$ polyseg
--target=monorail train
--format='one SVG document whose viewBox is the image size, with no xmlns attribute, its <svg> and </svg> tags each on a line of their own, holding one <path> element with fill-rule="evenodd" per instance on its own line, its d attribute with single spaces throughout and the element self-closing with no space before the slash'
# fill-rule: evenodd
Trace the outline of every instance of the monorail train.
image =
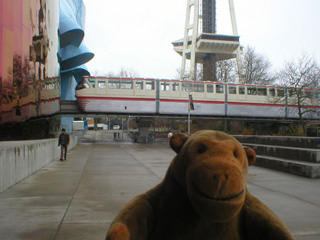
<svg viewBox="0 0 320 240">
<path fill-rule="evenodd" d="M 202 116 L 252 117 L 259 118 L 298 118 L 298 106 L 294 103 L 294 97 L 291 90 L 273 86 L 266 86 L 235 84 L 226 84 L 210 82 L 198 82 L 171 80 L 130 78 L 85 77 L 82 82 L 78 85 L 76 92 L 78 103 L 83 112 L 94 113 L 128 114 L 165 115 L 187 115 L 189 110 L 189 93 L 193 97 L 194 111 L 191 111 L 191 115 Z M 316 110 L 303 117 L 319 119 L 320 105 L 320 89 L 309 89 L 304 92 L 314 97 L 309 99 L 308 103 L 304 102 L 303 109 Z"/>
<path fill-rule="evenodd" d="M 35 117 L 52 115 L 60 112 L 60 89 L 59 78 L 49 78 L 45 80 L 41 80 L 24 84 L 20 88 L 3 86 L 2 97 L 2 103 L 1 116 L 0 123 L 6 123 L 23 122 L 31 118 Z"/>
</svg>

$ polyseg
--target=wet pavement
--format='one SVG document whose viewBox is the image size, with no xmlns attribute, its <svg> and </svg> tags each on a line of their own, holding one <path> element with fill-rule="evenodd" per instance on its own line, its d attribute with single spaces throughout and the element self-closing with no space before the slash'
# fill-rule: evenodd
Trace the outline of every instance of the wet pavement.
<svg viewBox="0 0 320 240">
<path fill-rule="evenodd" d="M 113 142 L 111 132 L 90 132 L 83 138 L 79 140 L 79 145 L 69 152 L 67 161 L 63 162 L 56 160 L 6 191 L 0 194 L 0 240 L 22 239 L 43 240 L 104 239 L 110 223 L 123 205 L 133 197 L 144 192 L 159 183 L 163 178 L 169 164 L 175 154 L 166 143 L 139 144 L 128 141 Z M 320 239 L 320 179 L 311 179 L 253 166 L 249 168 L 248 190 L 270 207 L 290 229 L 298 240 L 315 240 Z M 125 135 L 123 140 L 128 140 Z"/>
</svg>

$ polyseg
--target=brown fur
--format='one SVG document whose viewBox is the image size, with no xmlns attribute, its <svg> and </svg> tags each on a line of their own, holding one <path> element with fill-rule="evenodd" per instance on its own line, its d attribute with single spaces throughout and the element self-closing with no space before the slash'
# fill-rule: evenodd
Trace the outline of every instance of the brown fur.
<svg viewBox="0 0 320 240">
<path fill-rule="evenodd" d="M 170 141 L 171 148 L 177 153 L 171 164 L 163 181 L 154 188 L 130 201 L 120 212 L 111 225 L 106 240 L 221 240 L 268 240 L 288 240 L 294 238 L 287 228 L 271 210 L 248 192 L 246 186 L 246 180 L 248 172 L 248 166 L 254 163 L 256 156 L 253 150 L 243 146 L 231 136 L 221 132 L 213 131 L 199 131 L 190 137 L 182 134 L 174 134 Z"/>
</svg>

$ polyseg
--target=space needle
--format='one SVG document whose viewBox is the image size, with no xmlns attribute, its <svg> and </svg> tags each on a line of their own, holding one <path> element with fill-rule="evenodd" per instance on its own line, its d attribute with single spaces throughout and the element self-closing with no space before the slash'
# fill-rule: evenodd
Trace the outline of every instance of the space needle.
<svg viewBox="0 0 320 240">
<path fill-rule="evenodd" d="M 229 6 L 233 35 L 225 35 L 217 34 L 216 25 L 216 0 L 188 0 L 187 3 L 184 38 L 178 40 L 173 42 L 174 50 L 182 56 L 181 71 L 181 80 L 188 76 L 190 80 L 196 80 L 197 64 L 203 64 L 203 81 L 216 81 L 216 62 L 236 58 L 238 71 L 240 76 L 242 72 L 241 54 L 240 43 L 237 28 L 233 0 L 229 0 Z M 187 60 L 190 60 L 190 66 L 188 72 L 187 65 Z"/>
</svg>

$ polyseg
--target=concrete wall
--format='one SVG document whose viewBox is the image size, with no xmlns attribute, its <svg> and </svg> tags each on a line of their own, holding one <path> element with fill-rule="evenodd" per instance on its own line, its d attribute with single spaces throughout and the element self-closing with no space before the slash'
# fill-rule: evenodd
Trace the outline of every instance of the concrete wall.
<svg viewBox="0 0 320 240">
<path fill-rule="evenodd" d="M 48 139 L 44 140 L 19 141 L 7 142 L 0 142 L 0 193 L 4 191 L 12 186 L 35 172 L 48 164 L 54 160 L 60 157 L 60 149 L 58 146 L 58 139 Z M 77 145 L 78 141 L 78 137 L 70 136 L 70 144 L 68 150 L 70 150 Z"/>
<path fill-rule="evenodd" d="M 289 147 L 306 148 L 319 149 L 320 147 L 320 138 L 312 137 L 302 137 L 280 136 L 263 136 L 241 135 L 234 135 L 234 137 L 238 139 L 241 143 L 247 143 L 258 144 L 267 145 L 284 146 Z"/>
<path fill-rule="evenodd" d="M 255 165 L 302 176 L 312 178 L 320 178 L 320 138 L 300 137 L 289 137 L 285 136 L 281 137 L 273 136 L 235 136 L 241 143 L 255 150 L 257 157 Z"/>
</svg>

